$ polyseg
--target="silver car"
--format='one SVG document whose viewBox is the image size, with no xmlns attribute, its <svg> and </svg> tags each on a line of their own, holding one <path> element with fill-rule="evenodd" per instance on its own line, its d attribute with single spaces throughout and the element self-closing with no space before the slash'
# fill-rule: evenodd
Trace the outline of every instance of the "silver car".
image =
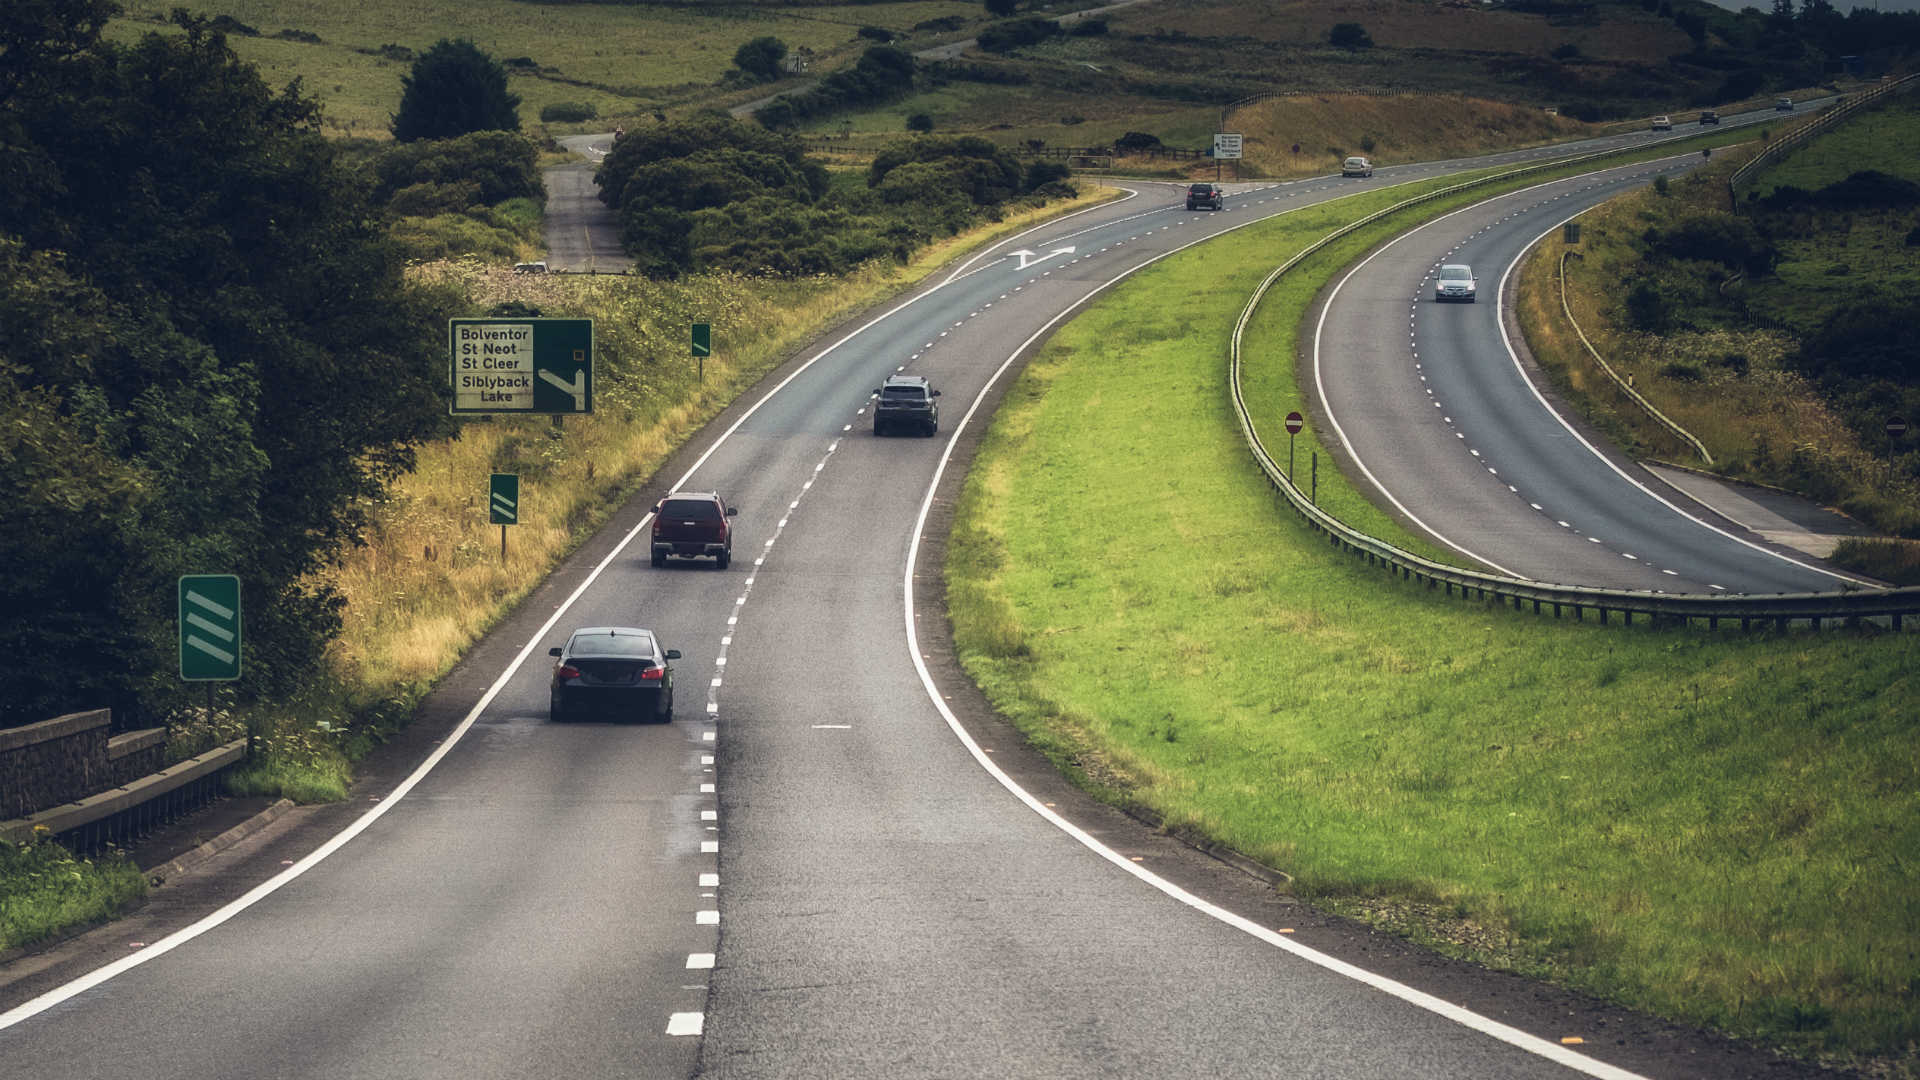
<svg viewBox="0 0 1920 1080">
<path fill-rule="evenodd" d="M 1457 301 L 1476 302 L 1476 280 L 1470 267 L 1465 264 L 1446 264 L 1441 266 L 1435 279 L 1435 302 Z"/>
<path fill-rule="evenodd" d="M 1359 156 L 1345 158 L 1341 173 L 1342 177 L 1371 177 L 1373 173 L 1373 167 L 1369 159 Z"/>
</svg>

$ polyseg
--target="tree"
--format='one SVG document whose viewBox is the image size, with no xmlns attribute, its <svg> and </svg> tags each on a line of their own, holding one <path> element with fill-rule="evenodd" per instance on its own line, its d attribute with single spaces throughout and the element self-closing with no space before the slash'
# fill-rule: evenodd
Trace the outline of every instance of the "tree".
<svg viewBox="0 0 1920 1080">
<path fill-rule="evenodd" d="M 922 112 L 916 112 L 907 117 L 906 126 L 908 130 L 923 133 L 933 131 L 934 123 L 929 114 Z"/>
<path fill-rule="evenodd" d="M 1003 18 L 1013 15 L 1017 11 L 1018 0 L 985 0 L 984 5 L 987 12 L 993 16 Z"/>
<path fill-rule="evenodd" d="M 764 36 L 753 39 L 739 47 L 734 56 L 734 64 L 739 70 L 760 81 L 772 81 L 780 78 L 782 62 L 788 53 L 788 47 L 776 37 Z"/>
<path fill-rule="evenodd" d="M 223 569 L 243 578 L 249 646 L 241 694 L 282 694 L 309 676 L 339 622 L 339 602 L 312 575 L 364 528 L 366 508 L 410 461 L 410 445 L 447 429 L 443 301 L 408 285 L 359 179 L 320 131 L 318 106 L 292 89 L 275 94 L 205 20 L 177 13 L 178 35 L 151 34 L 124 47 L 86 33 L 87 4 L 67 2 L 64 20 L 18 55 L 24 76 L 0 106 L 0 389 L 0 547 L 20 572 L 0 582 L 0 646 L 16 657 L 111 656 L 114 662 L 69 665 L 48 677 L 31 664 L 0 665 L 0 717 L 18 722 L 106 704 L 120 718 L 161 712 L 182 693 L 173 669 L 172 586 L 178 574 Z"/>
<path fill-rule="evenodd" d="M 519 131 L 520 125 L 517 109 L 521 99 L 507 90 L 507 70 L 469 40 L 442 39 L 414 62 L 410 75 L 403 78 L 403 95 L 398 113 L 393 117 L 392 132 L 397 141 L 450 138 L 478 131 Z"/>
<path fill-rule="evenodd" d="M 1373 47 L 1373 42 L 1368 33 L 1360 23 L 1344 22 L 1333 26 L 1329 32 L 1329 43 L 1335 47 L 1356 51 Z"/>
</svg>

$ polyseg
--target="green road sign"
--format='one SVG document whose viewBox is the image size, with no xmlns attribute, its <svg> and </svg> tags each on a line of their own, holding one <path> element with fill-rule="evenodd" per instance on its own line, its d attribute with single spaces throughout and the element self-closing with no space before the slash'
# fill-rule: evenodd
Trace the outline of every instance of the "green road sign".
<svg viewBox="0 0 1920 1080">
<path fill-rule="evenodd" d="M 697 357 L 704 357 L 712 355 L 711 334 L 711 325 L 707 323 L 693 323 L 692 327 L 691 346 L 691 355 Z"/>
<path fill-rule="evenodd" d="M 489 493 L 489 504 L 490 524 L 501 525 L 513 525 L 518 523 L 519 481 L 517 474 L 496 474 L 490 474 Z"/>
<path fill-rule="evenodd" d="M 454 397 L 451 411 L 456 414 L 583 414 L 592 412 L 592 368 L 594 325 L 591 319 L 525 319 L 449 319 L 451 374 Z"/>
<path fill-rule="evenodd" d="M 234 574 L 182 575 L 178 581 L 179 663 L 181 679 L 188 681 L 229 681 L 239 679 L 241 672 L 242 627 L 240 581 Z"/>
</svg>

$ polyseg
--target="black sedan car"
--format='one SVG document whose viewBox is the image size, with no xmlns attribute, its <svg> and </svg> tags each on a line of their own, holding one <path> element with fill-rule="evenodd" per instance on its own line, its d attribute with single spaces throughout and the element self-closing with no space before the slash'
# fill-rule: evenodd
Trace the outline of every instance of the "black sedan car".
<svg viewBox="0 0 1920 1080">
<path fill-rule="evenodd" d="M 548 653 L 556 658 L 550 692 L 550 718 L 555 722 L 587 714 L 670 722 L 673 714 L 673 688 L 670 661 L 681 658 L 679 650 L 661 648 L 654 634 L 646 629 L 623 627 L 591 627 L 575 630 L 564 647 L 551 647 Z"/>
</svg>

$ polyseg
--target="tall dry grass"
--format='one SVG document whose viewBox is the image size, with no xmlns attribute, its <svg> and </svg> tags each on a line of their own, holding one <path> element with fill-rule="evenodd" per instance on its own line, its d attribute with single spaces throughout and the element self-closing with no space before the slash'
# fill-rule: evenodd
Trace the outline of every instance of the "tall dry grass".
<svg viewBox="0 0 1920 1080">
<path fill-rule="evenodd" d="M 889 294 L 909 287 L 958 254 L 991 238 L 1112 195 L 1090 187 L 1080 199 L 1024 211 L 929 247 L 908 265 L 874 266 L 845 278 L 783 279 L 710 274 L 671 283 L 627 276 L 521 275 L 468 260 L 423 265 L 414 272 L 420 279 L 461 289 L 480 313 L 508 301 L 531 305 L 549 317 L 590 317 L 596 321 L 596 412 L 554 428 L 546 418 L 472 418 L 452 438 L 419 447 L 414 470 L 396 480 L 375 507 L 362 545 L 348 549 L 324 576 L 346 599 L 343 629 L 329 655 L 334 672 L 356 699 L 410 701 L 455 664 L 464 651 L 706 422 L 821 330 Z M 509 528 L 504 558 L 499 526 L 489 526 L 485 490 L 492 471 L 521 475 L 521 523 Z M 687 343 L 691 322 L 711 323 L 715 348 L 700 377 Z"/>
</svg>

